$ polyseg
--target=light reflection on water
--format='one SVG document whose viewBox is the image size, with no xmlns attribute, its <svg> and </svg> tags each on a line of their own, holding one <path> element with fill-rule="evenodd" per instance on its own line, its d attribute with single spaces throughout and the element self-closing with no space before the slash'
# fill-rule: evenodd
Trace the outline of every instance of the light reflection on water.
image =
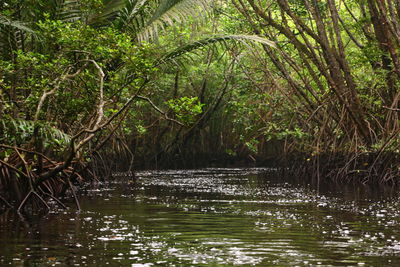
<svg viewBox="0 0 400 267">
<path fill-rule="evenodd" d="M 369 192 L 367 188 L 358 187 L 342 188 L 320 188 L 320 194 L 306 186 L 292 185 L 283 181 L 269 171 L 261 169 L 206 169 L 191 171 L 138 172 L 136 181 L 116 180 L 107 185 L 88 190 L 81 197 L 83 212 L 63 211 L 28 219 L 22 219 L 13 213 L 3 214 L 0 218 L 0 265 L 11 264 L 17 266 L 35 265 L 124 266 L 222 266 L 243 265 L 274 266 L 400 266 L 400 210 L 399 197 L 393 194 L 386 197 L 382 191 Z"/>
</svg>

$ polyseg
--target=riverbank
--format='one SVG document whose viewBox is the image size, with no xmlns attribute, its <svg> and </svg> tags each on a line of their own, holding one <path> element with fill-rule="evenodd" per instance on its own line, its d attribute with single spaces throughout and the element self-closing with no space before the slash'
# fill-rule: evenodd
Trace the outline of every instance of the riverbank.
<svg viewBox="0 0 400 267">
<path fill-rule="evenodd" d="M 172 156 L 164 155 L 161 161 L 154 158 L 137 159 L 132 166 L 130 164 L 131 160 L 126 158 L 114 158 L 115 164 L 107 171 L 118 170 L 145 170 L 152 169 L 156 170 L 171 169 L 191 169 L 217 167 L 221 168 L 240 167 L 259 167 L 274 168 L 282 174 L 287 176 L 296 177 L 311 177 L 312 179 L 327 180 L 343 183 L 384 184 L 399 184 L 400 180 L 400 153 L 390 152 L 340 153 L 325 153 L 317 154 L 303 153 L 277 154 L 265 156 L 265 153 L 260 155 L 243 154 L 238 156 L 225 153 L 193 153 L 189 154 L 176 154 Z"/>
<path fill-rule="evenodd" d="M 177 155 L 161 162 L 149 159 L 144 161 L 137 160 L 132 163 L 132 158 L 122 158 L 117 155 L 110 155 L 99 158 L 94 158 L 90 164 L 70 167 L 62 175 L 49 180 L 32 190 L 28 182 L 20 179 L 16 174 L 8 172 L 9 177 L 4 175 L 4 165 L 2 171 L 3 175 L 0 180 L 0 208 L 5 209 L 15 209 L 19 212 L 41 210 L 51 210 L 54 205 L 61 208 L 66 208 L 64 201 L 65 197 L 73 199 L 75 208 L 80 209 L 80 202 L 75 192 L 82 186 L 95 182 L 106 182 L 122 176 L 132 180 L 136 178 L 135 172 L 140 170 L 185 169 L 207 168 L 214 167 L 220 168 L 233 167 L 262 167 L 269 168 L 273 174 L 294 179 L 315 182 L 336 182 L 341 184 L 356 183 L 374 186 L 384 185 L 399 185 L 400 179 L 400 153 L 370 153 L 348 154 L 338 153 L 314 155 L 299 153 L 283 156 L 282 155 L 268 158 L 248 155 L 244 157 L 234 156 L 227 154 L 194 154 L 187 158 Z M 31 182 L 35 183 L 36 174 L 32 172 Z"/>
</svg>

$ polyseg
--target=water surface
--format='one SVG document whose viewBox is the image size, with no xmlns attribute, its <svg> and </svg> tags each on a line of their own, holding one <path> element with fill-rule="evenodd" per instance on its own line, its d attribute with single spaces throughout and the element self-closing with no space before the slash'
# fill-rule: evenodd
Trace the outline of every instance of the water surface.
<svg viewBox="0 0 400 267">
<path fill-rule="evenodd" d="M 21 217 L 11 212 L 0 215 L 0 265 L 29 266 L 50 266 L 54 265 L 85 266 L 286 266 L 400 266 L 400 198 L 393 188 L 373 189 L 361 186 L 330 186 L 317 188 L 283 180 L 268 169 L 204 169 L 188 171 L 152 171 L 136 173 L 137 179 L 115 177 L 114 181 L 86 190 L 80 198 L 83 211 L 78 213 L 72 208 L 66 211 L 56 210 L 44 216 Z"/>
</svg>

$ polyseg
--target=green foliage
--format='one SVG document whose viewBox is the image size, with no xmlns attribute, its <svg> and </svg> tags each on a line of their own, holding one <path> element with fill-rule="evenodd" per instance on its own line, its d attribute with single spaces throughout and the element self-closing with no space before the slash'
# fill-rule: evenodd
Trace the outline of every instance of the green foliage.
<svg viewBox="0 0 400 267">
<path fill-rule="evenodd" d="M 257 146 L 259 143 L 259 141 L 253 138 L 250 140 L 245 142 L 245 144 L 250 151 L 255 154 L 259 153 L 258 152 L 258 148 Z"/>
<path fill-rule="evenodd" d="M 14 119 L 9 116 L 6 116 L 0 120 L 0 129 L 3 134 L 0 138 L 0 143 L 15 146 L 19 146 L 28 142 L 34 137 L 43 140 L 45 148 L 51 148 L 55 151 L 68 145 L 71 140 L 71 136 L 67 134 L 56 128 L 54 123 L 51 123 L 42 121 L 36 122 L 20 119 Z M 35 129 L 37 129 L 37 133 L 35 133 Z"/>
<path fill-rule="evenodd" d="M 341 21 L 337 33 L 329 22 L 322 25 L 327 34 L 328 47 L 320 43 L 322 31 L 317 29 L 309 4 L 321 13 L 321 22 L 326 22 L 332 17 L 328 3 L 288 0 L 289 13 L 276 1 L 256 1 L 269 20 L 255 12 L 248 1 L 235 1 L 243 9 L 248 8 L 247 15 L 230 2 L 216 1 L 210 13 L 211 1 L 176 0 L 172 1 L 128 0 L 88 0 L 82 1 L 64 0 L 60 1 L 7 1 L 0 3 L 0 102 L 1 127 L 4 133 L 0 143 L 24 145 L 36 138 L 33 131 L 39 128 L 41 138 L 47 147 L 57 144 L 66 148 L 70 136 L 92 125 L 100 104 L 104 99 L 103 122 L 116 114 L 133 95 L 149 97 L 156 106 L 168 109 L 165 113 L 187 126 L 196 126 L 196 130 L 160 120 L 160 113 L 152 112 L 152 106 L 144 103 L 133 103 L 130 110 L 123 113 L 124 121 L 118 122 L 122 129 L 115 131 L 126 139 L 135 139 L 138 146 L 154 145 L 156 152 L 163 149 L 180 151 L 180 137 L 185 145 L 191 142 L 200 150 L 220 145 L 219 149 L 231 155 L 238 155 L 241 148 L 252 153 L 260 153 L 265 142 L 285 141 L 295 143 L 297 149 L 313 149 L 316 141 L 327 149 L 340 146 L 348 148 L 360 131 L 354 127 L 350 110 L 357 103 L 364 114 L 364 120 L 376 142 L 365 146 L 365 150 L 377 150 L 398 127 L 397 108 L 394 97 L 400 85 L 396 76 L 395 64 L 389 62 L 391 55 L 376 37 L 367 6 L 360 7 L 364 2 L 346 1 L 352 13 L 341 4 L 337 6 Z M 339 69 L 348 63 L 348 69 L 341 69 L 337 76 L 343 80 L 342 91 L 337 92 L 336 77 L 331 77 L 331 64 L 325 55 L 332 52 L 332 58 L 340 56 Z M 173 28 L 167 27 L 185 20 L 192 24 Z M 207 13 L 208 19 L 199 23 L 194 23 L 197 17 Z M 339 36 L 344 44 L 343 57 L 339 52 Z M 304 25 L 300 27 L 292 16 L 296 16 Z M 387 147 L 395 149 L 396 142 L 392 141 Z M 301 27 L 309 27 L 312 32 L 303 31 Z M 98 66 L 104 73 L 104 79 L 100 76 Z M 104 91 L 100 98 L 100 83 Z M 398 46 L 391 53 L 398 53 Z M 100 138 L 104 131 L 95 135 Z M 260 36 L 250 35 L 256 31 Z"/>
<path fill-rule="evenodd" d="M 174 112 L 177 119 L 186 125 L 190 125 L 194 123 L 199 115 L 202 114 L 204 104 L 200 103 L 198 97 L 180 97 L 182 98 L 172 99 L 168 100 L 166 103 L 171 109 Z"/>
</svg>

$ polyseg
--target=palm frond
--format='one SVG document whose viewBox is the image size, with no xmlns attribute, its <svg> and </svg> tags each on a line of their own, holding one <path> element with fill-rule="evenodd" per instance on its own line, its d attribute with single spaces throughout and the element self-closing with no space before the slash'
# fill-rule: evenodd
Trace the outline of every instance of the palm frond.
<svg viewBox="0 0 400 267">
<path fill-rule="evenodd" d="M 23 44 L 26 40 L 27 36 L 32 36 L 37 37 L 36 32 L 25 23 L 20 21 L 11 19 L 4 16 L 0 14 L 0 55 L 5 59 L 10 59 L 12 52 L 23 48 Z"/>
<path fill-rule="evenodd" d="M 101 11 L 91 15 L 88 20 L 89 24 L 94 25 L 107 25 L 118 17 L 121 11 L 127 6 L 129 1 L 131 0 L 108 0 L 110 1 L 105 1 L 103 9 Z"/>
<path fill-rule="evenodd" d="M 144 12 L 146 5 L 148 2 L 148 0 L 127 0 L 125 7 L 119 12 L 118 17 L 117 23 L 118 23 L 120 28 L 129 28 L 131 32 L 137 33 L 140 29 L 144 27 L 145 23 L 145 12 Z"/>
<path fill-rule="evenodd" d="M 157 7 L 152 16 L 148 21 L 145 26 L 138 35 L 139 40 L 146 40 L 154 38 L 156 36 L 159 29 L 163 29 L 165 25 L 172 25 L 176 22 L 183 22 L 189 16 L 196 16 L 206 11 L 210 7 L 212 0 L 162 0 Z"/>
<path fill-rule="evenodd" d="M 61 21 L 72 22 L 77 21 L 82 19 L 83 15 L 83 14 L 80 8 L 80 2 L 77 0 L 61 0 L 58 5 L 58 19 L 63 20 Z"/>
<path fill-rule="evenodd" d="M 155 65 L 157 66 L 168 62 L 173 61 L 177 58 L 181 56 L 199 49 L 201 49 L 211 45 L 218 44 L 222 44 L 226 46 L 229 44 L 226 42 L 239 42 L 247 44 L 250 42 L 255 43 L 259 43 L 263 45 L 267 45 L 272 47 L 276 47 L 274 42 L 259 36 L 253 35 L 225 35 L 221 36 L 215 36 L 196 41 L 180 47 L 166 54 L 157 61 Z"/>
<path fill-rule="evenodd" d="M 27 24 L 16 20 L 14 20 L 10 19 L 0 14 L 0 28 L 9 27 L 10 27 L 23 31 L 31 33 L 35 33 L 35 31 L 26 25 Z"/>
</svg>

